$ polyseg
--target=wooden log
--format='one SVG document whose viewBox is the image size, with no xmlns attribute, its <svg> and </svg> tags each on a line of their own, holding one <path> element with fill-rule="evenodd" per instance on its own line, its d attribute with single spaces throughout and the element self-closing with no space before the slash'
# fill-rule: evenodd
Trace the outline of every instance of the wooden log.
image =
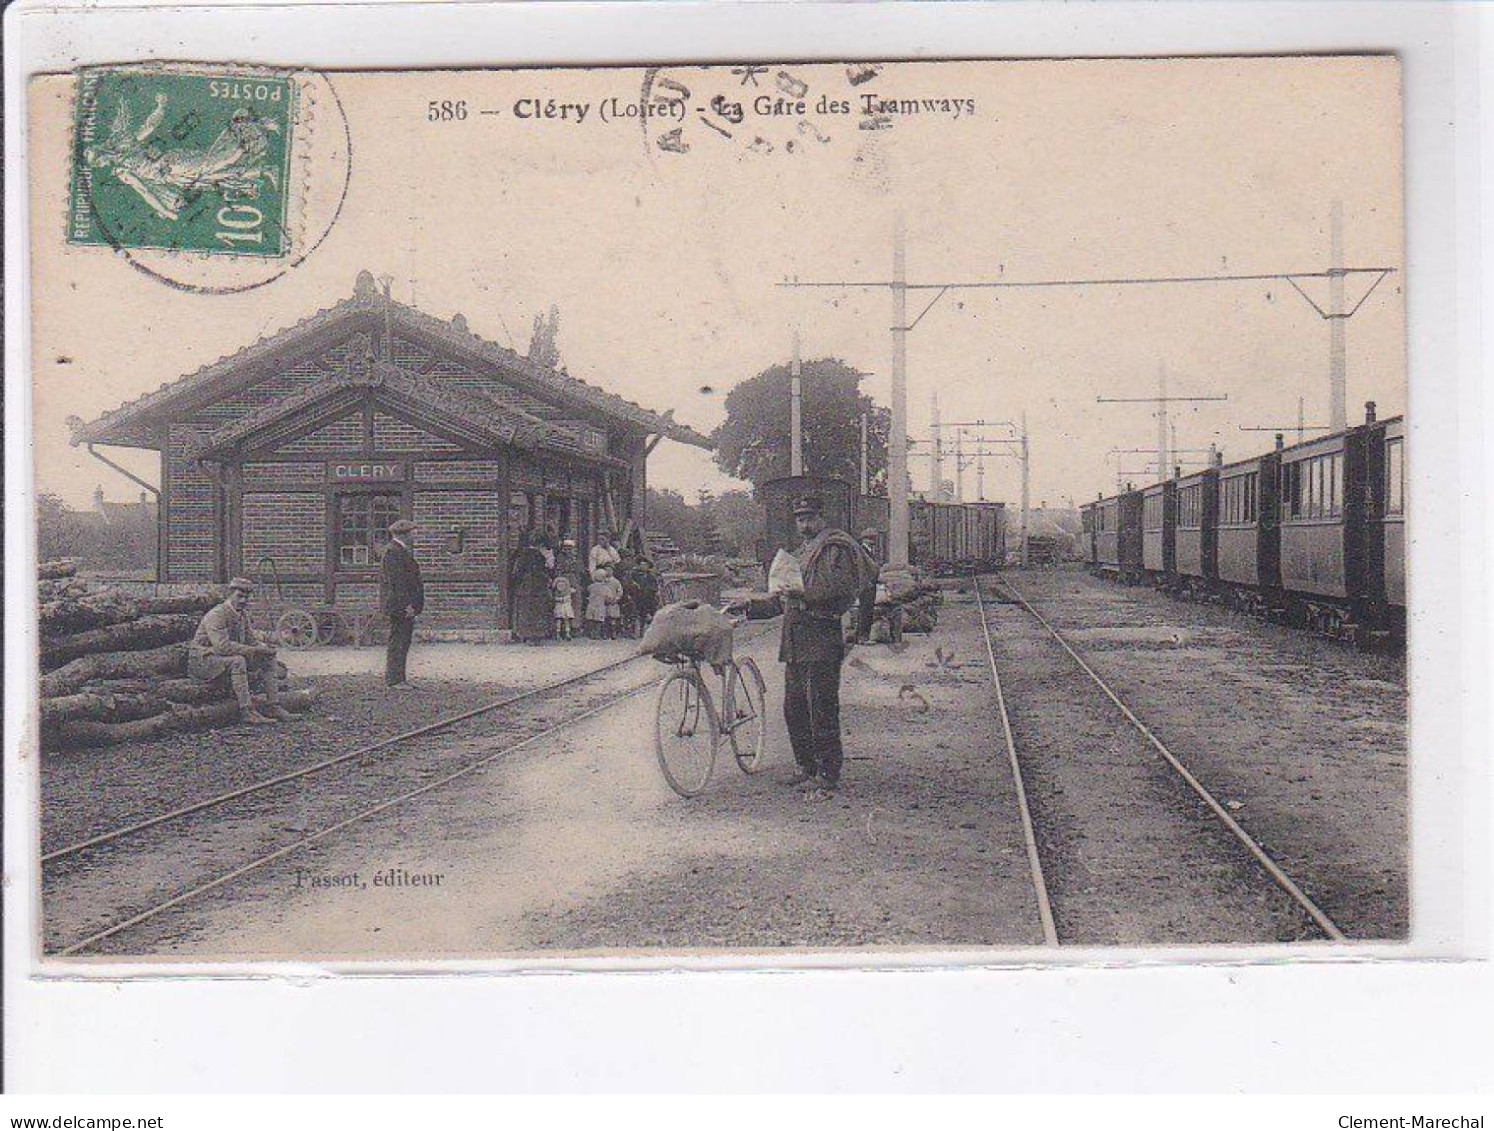
<svg viewBox="0 0 1494 1131">
<path fill-rule="evenodd" d="M 83 656 L 43 675 L 40 681 L 42 697 L 49 698 L 73 693 L 92 681 L 123 678 L 148 679 L 161 676 L 178 677 L 186 675 L 188 645 L 184 642 L 146 651 L 110 653 Z"/>
<path fill-rule="evenodd" d="M 222 591 L 213 586 L 200 592 L 158 597 L 136 597 L 106 590 L 75 595 L 62 595 L 43 601 L 39 610 L 39 627 L 43 649 L 54 642 L 53 638 L 137 620 L 143 617 L 168 614 L 192 614 L 199 617 L 224 599 Z"/>
<path fill-rule="evenodd" d="M 146 694 L 116 694 L 104 695 L 80 693 L 42 701 L 42 726 L 53 728 L 72 722 L 88 721 L 118 723 L 151 718 L 172 710 L 176 704 L 162 696 Z"/>
<path fill-rule="evenodd" d="M 200 618 L 191 614 L 169 614 L 144 617 L 140 619 L 43 641 L 41 648 L 41 665 L 44 671 L 54 669 L 78 658 L 106 653 L 144 651 L 191 639 L 196 630 Z"/>
<path fill-rule="evenodd" d="M 198 707 L 180 706 L 153 717 L 118 723 L 83 721 L 67 723 L 43 734 L 43 749 L 58 751 L 113 745 L 158 738 L 169 734 L 231 725 L 240 721 L 237 703 L 230 700 Z M 309 710 L 315 697 L 307 691 L 287 693 L 279 704 L 294 713 Z M 256 708 L 265 708 L 264 700 L 258 697 L 254 700 Z"/>
<path fill-rule="evenodd" d="M 228 699 L 232 694 L 231 685 L 227 677 L 208 682 L 187 677 L 155 680 L 131 679 L 103 680 L 87 683 L 76 694 L 112 695 L 154 695 L 174 704 L 194 705 Z M 278 684 L 283 689 L 288 688 L 287 680 L 281 679 Z"/>
<path fill-rule="evenodd" d="M 78 566 L 77 559 L 59 559 L 51 561 L 40 563 L 38 567 L 38 579 L 48 580 L 73 577 L 76 573 Z"/>
</svg>

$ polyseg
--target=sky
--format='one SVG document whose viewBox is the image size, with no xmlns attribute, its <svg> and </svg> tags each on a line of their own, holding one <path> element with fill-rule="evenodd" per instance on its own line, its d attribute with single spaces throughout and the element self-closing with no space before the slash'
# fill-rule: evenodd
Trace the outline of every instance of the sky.
<svg viewBox="0 0 1494 1131">
<path fill-rule="evenodd" d="M 476 333 L 524 351 L 534 314 L 559 306 L 561 355 L 572 374 L 706 431 L 718 424 L 731 386 L 788 357 L 797 326 L 806 358 L 836 356 L 870 374 L 866 388 L 880 404 L 889 402 L 892 308 L 886 287 L 786 289 L 783 281 L 889 281 L 895 216 L 905 217 L 910 283 L 1314 272 L 1329 266 L 1329 207 L 1341 201 L 1347 265 L 1402 268 L 1400 92 L 1393 58 L 887 64 L 869 78 L 861 67 L 677 68 L 652 76 L 652 93 L 690 91 L 681 120 L 643 123 L 625 115 L 644 90 L 645 72 L 627 69 L 332 74 L 353 145 L 345 199 L 325 239 L 305 261 L 270 285 L 233 295 L 196 295 L 164 286 L 107 249 L 64 244 L 72 80 L 38 79 L 31 92 L 34 423 L 37 487 L 84 506 L 98 483 L 109 498 L 133 499 L 139 488 L 67 444 L 66 417 L 93 417 L 350 295 L 359 269 L 392 276 L 394 297 L 444 319 L 460 311 Z M 1301 396 L 1309 423 L 1327 423 L 1329 326 L 1285 280 L 1253 283 L 948 291 L 908 336 L 909 429 L 925 440 L 935 392 L 944 420 L 1027 420 L 1032 440 L 1032 501 L 1082 500 L 1115 489 L 1117 468 L 1139 483 L 1148 456 L 1111 450 L 1156 447 L 1150 405 L 1098 405 L 1095 398 L 1153 396 L 1164 365 L 1171 395 L 1228 396 L 1228 401 L 1176 405 L 1177 446 L 1241 458 L 1270 446 L 1270 435 L 1241 427 L 1294 424 Z M 1373 398 L 1384 417 L 1405 407 L 1405 335 L 1400 273 L 1388 276 L 1347 325 L 1349 421 Z M 297 125 L 309 226 L 337 169 L 337 123 L 325 98 Z M 717 471 L 708 453 L 666 442 L 650 458 L 650 484 L 687 493 L 741 486 Z M 1015 501 L 1019 482 L 1015 460 L 987 462 L 986 497 Z M 163 267 L 233 278 L 227 264 L 142 258 Z M 588 107 L 585 119 L 523 116 L 552 103 Z M 467 103 L 467 118 L 429 121 L 431 102 Z M 109 453 L 154 483 L 155 456 Z M 913 488 L 928 486 L 928 461 L 913 459 Z M 911 293 L 910 320 L 938 292 Z M 1372 277 L 1348 279 L 1351 305 Z M 677 153 L 657 143 L 678 125 Z M 1325 282 L 1300 282 L 1322 304 Z"/>
</svg>

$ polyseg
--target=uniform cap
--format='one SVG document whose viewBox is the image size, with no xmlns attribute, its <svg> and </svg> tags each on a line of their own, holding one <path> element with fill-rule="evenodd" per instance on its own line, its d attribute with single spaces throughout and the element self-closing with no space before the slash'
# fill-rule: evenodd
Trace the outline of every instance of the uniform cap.
<svg viewBox="0 0 1494 1131">
<path fill-rule="evenodd" d="M 390 525 L 388 529 L 391 533 L 396 534 L 410 533 L 416 529 L 416 524 L 412 521 L 408 519 L 399 519 Z"/>
<path fill-rule="evenodd" d="M 795 517 L 812 515 L 817 516 L 823 514 L 823 502 L 817 495 L 806 495 L 793 500 L 792 512 Z"/>
<path fill-rule="evenodd" d="M 234 577 L 228 584 L 229 591 L 237 591 L 252 592 L 254 588 L 254 584 L 251 580 L 241 577 Z"/>
</svg>

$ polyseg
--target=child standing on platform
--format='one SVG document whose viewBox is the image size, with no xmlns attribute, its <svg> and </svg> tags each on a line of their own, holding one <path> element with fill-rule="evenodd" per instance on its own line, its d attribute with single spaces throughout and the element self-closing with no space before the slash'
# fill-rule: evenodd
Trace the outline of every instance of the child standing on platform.
<svg viewBox="0 0 1494 1131">
<path fill-rule="evenodd" d="M 605 638 L 607 631 L 607 604 L 612 591 L 610 571 L 605 567 L 598 567 L 592 571 L 592 581 L 588 586 L 585 613 L 585 631 L 588 638 L 598 639 Z"/>
<path fill-rule="evenodd" d="M 561 574 L 551 582 L 551 588 L 554 599 L 554 613 L 556 636 L 562 640 L 569 640 L 573 638 L 574 619 L 573 584 L 568 576 Z"/>
<path fill-rule="evenodd" d="M 606 606 L 607 626 L 607 639 L 621 638 L 624 634 L 623 611 L 624 587 L 620 580 L 609 573 L 607 581 L 608 591 Z"/>
</svg>

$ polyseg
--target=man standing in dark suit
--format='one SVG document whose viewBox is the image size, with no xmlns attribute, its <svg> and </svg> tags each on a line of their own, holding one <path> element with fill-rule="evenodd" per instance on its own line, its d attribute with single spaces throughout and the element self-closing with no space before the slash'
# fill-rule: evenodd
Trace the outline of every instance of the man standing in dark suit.
<svg viewBox="0 0 1494 1131">
<path fill-rule="evenodd" d="M 413 636 L 414 618 L 423 612 L 424 596 L 420 568 L 414 556 L 411 540 L 415 525 L 411 520 L 400 519 L 388 527 L 393 538 L 383 554 L 380 581 L 380 604 L 389 621 L 389 633 L 386 657 L 386 683 L 391 687 L 406 687 L 406 662 Z"/>
<path fill-rule="evenodd" d="M 875 576 L 875 565 L 848 534 L 826 526 L 819 496 L 803 496 L 792 505 L 797 531 L 805 541 L 796 554 L 803 577 L 803 590 L 749 601 L 746 606 L 749 617 L 756 620 L 784 614 L 779 657 L 785 665 L 784 715 L 798 771 L 787 783 L 812 788 L 816 800 L 828 799 L 838 787 L 843 761 L 840 719 L 840 678 L 845 649 L 841 618 L 854 603 L 867 575 Z"/>
</svg>

